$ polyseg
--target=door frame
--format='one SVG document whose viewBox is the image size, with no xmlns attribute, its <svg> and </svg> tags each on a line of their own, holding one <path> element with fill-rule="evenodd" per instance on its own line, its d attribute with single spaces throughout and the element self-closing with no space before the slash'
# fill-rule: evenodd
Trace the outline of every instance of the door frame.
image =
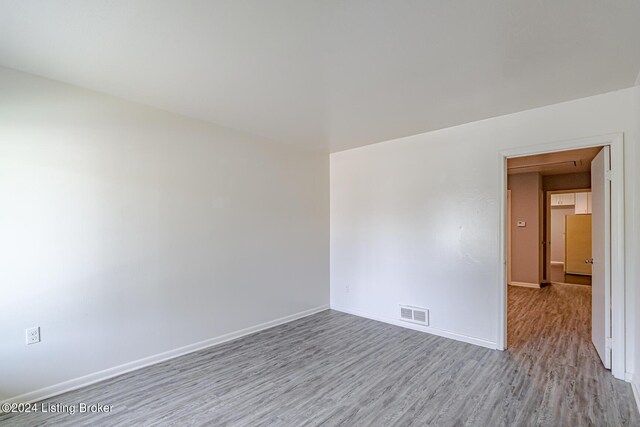
<svg viewBox="0 0 640 427">
<path fill-rule="evenodd" d="M 507 246 L 506 250 L 507 258 L 507 282 L 506 280 L 507 285 L 511 284 L 512 280 L 512 268 L 511 264 L 512 248 L 512 236 L 511 227 L 508 226 L 506 229 L 507 237 Z M 511 224 L 512 218 L 512 201 L 511 190 L 507 189 L 507 201 L 506 199 L 507 207 L 507 224 Z"/>
<path fill-rule="evenodd" d="M 612 374 L 617 378 L 625 380 L 626 341 L 625 330 L 625 265 L 624 212 L 624 179 L 623 132 L 604 135 L 573 139 L 499 151 L 500 184 L 498 198 L 500 202 L 500 224 L 499 248 L 500 256 L 498 289 L 499 299 L 498 334 L 497 348 L 505 351 L 507 344 L 507 264 L 506 260 L 507 234 L 507 171 L 507 159 L 567 150 L 610 145 L 611 175 L 611 294 Z"/>
</svg>

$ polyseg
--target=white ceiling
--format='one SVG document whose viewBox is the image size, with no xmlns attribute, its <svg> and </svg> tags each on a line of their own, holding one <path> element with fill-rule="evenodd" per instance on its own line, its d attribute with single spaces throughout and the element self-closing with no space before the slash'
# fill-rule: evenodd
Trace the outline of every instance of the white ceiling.
<svg viewBox="0 0 640 427">
<path fill-rule="evenodd" d="M 566 0 L 558 1 L 506 0 L 465 1 L 309 0 L 230 0 L 226 1 L 162 0 L 0 0 L 0 65 L 67 82 L 298 146 L 335 151 L 632 86 L 640 69 L 640 0 Z"/>
</svg>

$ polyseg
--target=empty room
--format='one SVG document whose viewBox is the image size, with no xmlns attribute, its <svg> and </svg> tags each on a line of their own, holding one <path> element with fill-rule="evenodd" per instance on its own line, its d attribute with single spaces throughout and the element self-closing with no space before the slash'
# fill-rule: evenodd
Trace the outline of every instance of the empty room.
<svg viewBox="0 0 640 427">
<path fill-rule="evenodd" d="M 317 426 L 640 426 L 640 2 L 630 0 L 488 1 L 132 0 L 1 0 L 0 9 L 0 426 Z"/>
</svg>

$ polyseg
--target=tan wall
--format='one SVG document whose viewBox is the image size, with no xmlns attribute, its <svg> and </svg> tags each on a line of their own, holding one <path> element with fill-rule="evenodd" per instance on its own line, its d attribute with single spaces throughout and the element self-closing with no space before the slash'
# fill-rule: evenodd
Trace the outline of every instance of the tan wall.
<svg viewBox="0 0 640 427">
<path fill-rule="evenodd" d="M 543 190 L 546 191 L 572 190 L 577 189 L 586 189 L 591 187 L 591 181 L 590 172 L 579 173 L 558 175 L 543 176 L 542 180 L 543 182 Z"/>
<path fill-rule="evenodd" d="M 511 265 L 511 273 L 512 281 L 538 284 L 542 282 L 540 258 L 541 254 L 541 218 L 539 214 L 542 194 L 542 177 L 537 173 L 509 175 L 508 179 L 508 187 L 511 191 L 511 207 L 512 211 L 511 230 L 512 242 Z M 526 227 L 517 227 L 517 221 L 526 221 Z"/>
</svg>

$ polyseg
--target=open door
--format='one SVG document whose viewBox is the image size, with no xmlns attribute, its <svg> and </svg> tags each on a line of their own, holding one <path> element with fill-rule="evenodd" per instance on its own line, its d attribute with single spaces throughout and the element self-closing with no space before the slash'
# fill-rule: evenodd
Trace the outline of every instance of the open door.
<svg viewBox="0 0 640 427">
<path fill-rule="evenodd" d="M 605 146 L 594 159 L 591 164 L 592 214 L 592 258 L 584 261 L 592 264 L 592 340 L 597 352 L 606 368 L 611 369 L 611 273 L 610 268 L 611 264 L 610 227 L 611 222 L 610 155 L 609 146 Z"/>
</svg>

